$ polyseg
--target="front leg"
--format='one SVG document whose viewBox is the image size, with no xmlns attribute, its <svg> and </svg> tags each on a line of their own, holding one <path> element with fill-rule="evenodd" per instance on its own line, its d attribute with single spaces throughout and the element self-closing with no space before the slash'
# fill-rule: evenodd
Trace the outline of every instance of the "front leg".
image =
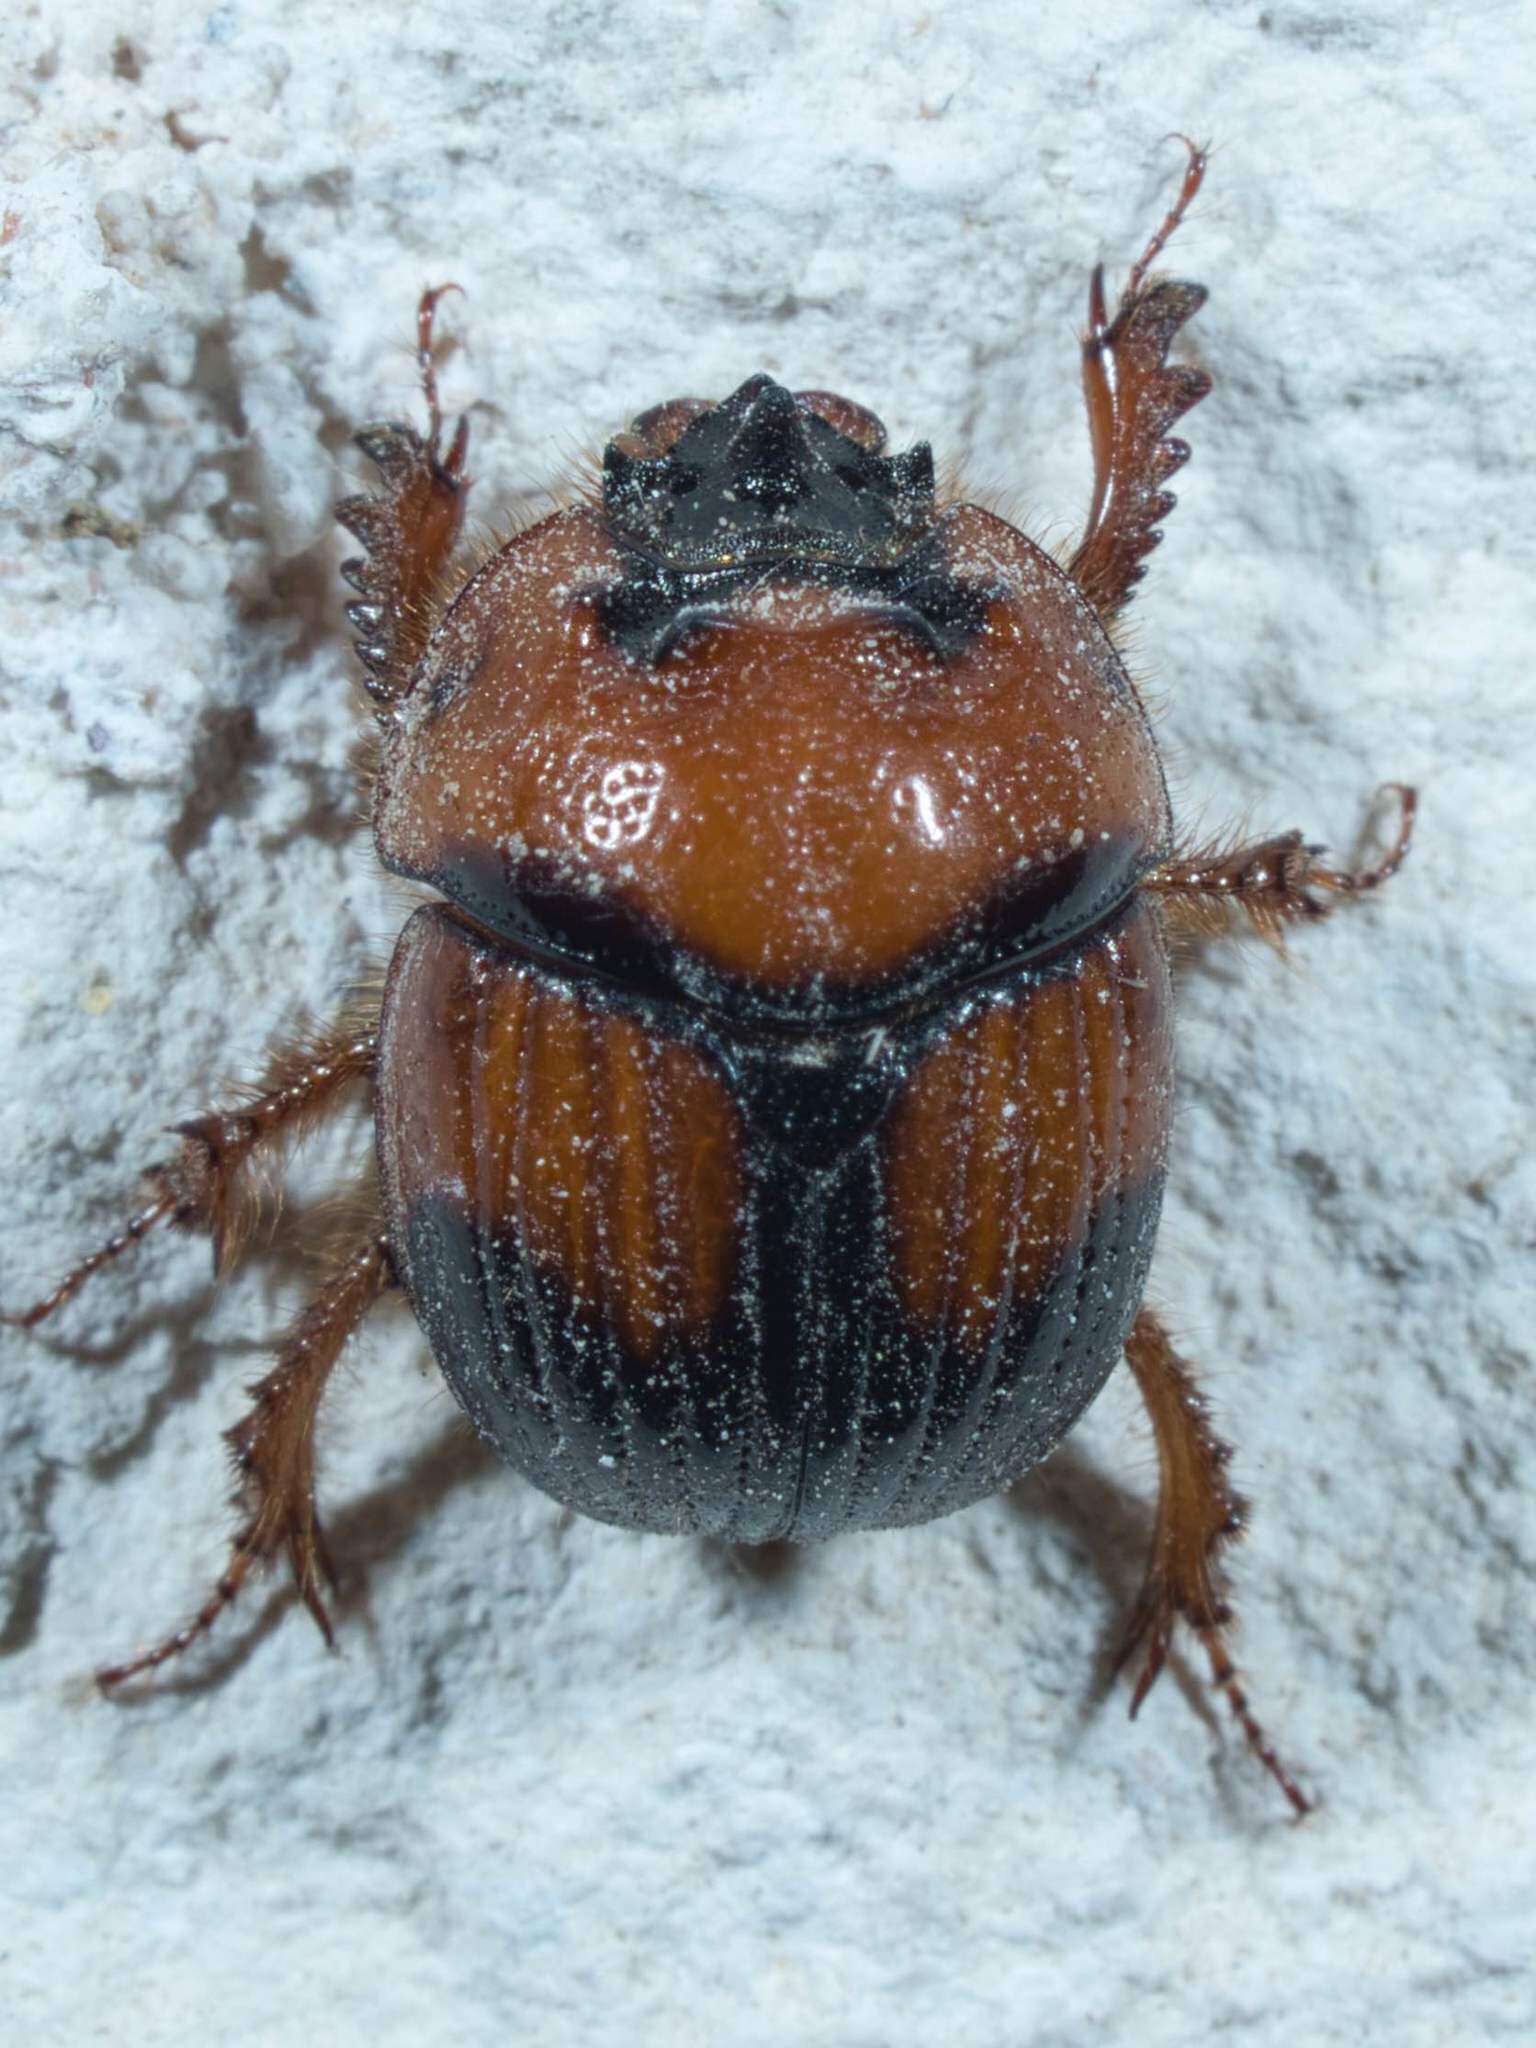
<svg viewBox="0 0 1536 2048">
<path fill-rule="evenodd" d="M 463 472 L 468 440 L 468 419 L 461 417 L 446 452 L 442 445 L 443 421 L 435 378 L 433 326 L 437 301 L 457 286 L 447 285 L 424 292 L 418 307 L 418 358 L 428 415 L 427 438 L 405 423 L 369 425 L 355 436 L 356 443 L 381 471 L 383 491 L 346 498 L 335 506 L 336 519 L 366 545 L 367 554 L 342 563 L 341 573 L 361 595 L 345 609 L 358 634 L 358 652 L 366 670 L 365 686 L 386 718 L 387 708 L 405 693 L 438 612 L 440 587 L 460 530 L 470 481 Z"/>
<path fill-rule="evenodd" d="M 1083 343 L 1083 380 L 1095 469 L 1094 493 L 1086 531 L 1069 564 L 1069 572 L 1106 623 L 1121 608 L 1144 573 L 1143 559 L 1161 540 L 1160 524 L 1176 502 L 1165 483 L 1189 457 L 1188 444 L 1168 433 L 1173 423 L 1210 392 L 1211 381 L 1201 369 L 1168 363 L 1168 353 L 1182 325 L 1205 303 L 1206 289 L 1194 283 L 1147 276 L 1199 190 L 1207 167 L 1207 153 L 1186 141 L 1189 159 L 1179 196 L 1131 272 L 1112 321 L 1108 317 L 1102 265 L 1095 268 L 1090 283 L 1088 328 Z"/>
</svg>

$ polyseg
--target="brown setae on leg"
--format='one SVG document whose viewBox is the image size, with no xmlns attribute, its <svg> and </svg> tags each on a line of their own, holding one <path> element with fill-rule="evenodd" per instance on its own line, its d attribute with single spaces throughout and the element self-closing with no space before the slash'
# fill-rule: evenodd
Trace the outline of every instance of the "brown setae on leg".
<svg viewBox="0 0 1536 2048">
<path fill-rule="evenodd" d="M 1388 784 L 1382 793 L 1396 795 L 1400 809 L 1398 830 L 1392 847 L 1380 861 L 1354 870 L 1330 868 L 1321 864 L 1322 847 L 1304 843 L 1298 830 L 1251 842 L 1227 841 L 1183 851 L 1147 874 L 1141 886 L 1159 893 L 1178 925 L 1214 933 L 1231 928 L 1233 911 L 1241 913 L 1258 933 L 1279 944 L 1288 925 L 1326 918 L 1343 898 L 1373 891 L 1398 871 L 1410 847 L 1417 807 L 1417 792 L 1404 784 Z"/>
<path fill-rule="evenodd" d="M 97 1683 L 109 1690 L 178 1656 L 205 1634 L 237 1596 L 252 1571 L 286 1550 L 298 1592 L 328 1643 L 334 1643 L 333 1628 L 321 1595 L 321 1582 L 335 1579 L 323 1542 L 314 1496 L 314 1431 L 320 1399 L 346 1342 L 375 1300 L 395 1280 L 386 1239 L 375 1235 L 355 1250 L 303 1311 L 280 1346 L 276 1366 L 250 1389 L 253 1405 L 244 1418 L 227 1433 L 239 1479 L 244 1520 L 224 1571 L 203 1606 L 187 1624 L 150 1650 L 97 1673 Z"/>
<path fill-rule="evenodd" d="M 325 1033 L 303 1036 L 276 1048 L 259 1082 L 242 1099 L 172 1128 L 183 1141 L 178 1153 L 146 1171 L 148 1202 L 115 1235 L 80 1262 L 47 1294 L 25 1310 L 0 1314 L 0 1323 L 33 1328 L 73 1297 L 86 1281 L 162 1223 L 210 1232 L 216 1269 L 223 1270 L 237 1257 L 257 1203 L 250 1170 L 276 1144 L 298 1136 L 336 1106 L 346 1086 L 372 1073 L 377 1049 L 376 1017 L 360 1019 L 346 1017 Z"/>
<path fill-rule="evenodd" d="M 1139 1312 L 1126 1345 L 1126 1356 L 1148 1410 L 1156 1440 L 1160 1477 L 1156 1527 L 1146 1577 L 1128 1625 L 1121 1663 L 1140 1651 L 1144 1658 L 1130 1707 L 1134 1717 L 1164 1665 L 1175 1621 L 1184 1620 L 1204 1648 L 1216 1683 L 1226 1697 L 1250 1748 L 1279 1785 L 1299 1817 L 1312 1809 L 1252 1715 L 1227 1646 L 1227 1632 L 1232 1622 L 1218 1561 L 1223 1548 L 1241 1534 L 1247 1507 L 1226 1476 L 1231 1449 L 1216 1436 L 1189 1366 L 1175 1350 L 1156 1315 L 1144 1308 Z"/>
</svg>

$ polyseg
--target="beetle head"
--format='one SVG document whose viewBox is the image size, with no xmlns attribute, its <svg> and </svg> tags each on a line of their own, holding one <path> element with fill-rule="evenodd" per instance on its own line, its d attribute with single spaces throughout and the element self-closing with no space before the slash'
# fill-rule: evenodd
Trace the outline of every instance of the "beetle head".
<svg viewBox="0 0 1536 2048">
<path fill-rule="evenodd" d="M 615 537 L 675 569 L 700 569 L 779 561 L 865 563 L 899 555 L 931 526 L 934 510 L 934 470 L 928 443 L 891 458 L 880 454 L 885 432 L 873 415 L 829 393 L 792 393 L 761 373 L 715 406 L 682 399 L 638 418 L 629 434 L 611 441 L 604 456 L 604 509 Z"/>
</svg>

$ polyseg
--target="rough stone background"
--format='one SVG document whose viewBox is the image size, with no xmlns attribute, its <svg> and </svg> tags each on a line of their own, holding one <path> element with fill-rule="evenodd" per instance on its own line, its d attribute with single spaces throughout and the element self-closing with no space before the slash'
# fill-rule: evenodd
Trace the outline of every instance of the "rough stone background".
<svg viewBox="0 0 1536 2048">
<path fill-rule="evenodd" d="M 924 433 L 1040 531 L 1069 531 L 1088 494 L 1074 339 L 1091 262 L 1128 263 L 1171 192 L 1183 127 L 1220 149 L 1175 266 L 1214 287 L 1192 344 L 1219 379 L 1137 618 L 1187 809 L 1355 843 L 1383 778 L 1423 785 L 1420 843 L 1398 882 L 1276 961 L 1258 948 L 1208 951 L 1183 987 L 1183 1113 L 1155 1288 L 1207 1377 L 1258 1509 L 1237 1573 L 1254 1697 L 1321 1810 L 1297 1827 L 1189 1666 L 1162 1682 L 1134 1727 L 1103 1672 L 1146 1540 L 1153 1461 L 1133 1400 L 1115 1385 L 1065 1451 L 1011 1495 L 926 1530 L 848 1539 L 772 1572 L 707 1544 L 638 1538 L 573 1521 L 472 1447 L 405 1317 L 380 1313 L 327 1410 L 323 1493 L 347 1579 L 343 1654 L 332 1659 L 276 1580 L 149 1697 L 105 1705 L 85 1676 L 191 1609 L 218 1567 L 228 1520 L 220 1437 L 304 1281 L 303 1228 L 367 1143 L 360 1123 L 314 1149 L 275 1251 L 210 1297 L 201 1246 L 154 1245 L 33 1339 L 7 1338 L 0 1420 L 0 1997 L 17 2041 L 932 2046 L 1528 2042 L 1536 2037 L 1536 1745 L 1532 824 L 1531 27 L 1520 5 L 1106 0 L 1087 19 L 1013 5 L 477 5 L 49 3 L 15 8 L 5 29 L 0 271 L 0 659 L 4 1223 L 0 1296 L 16 1304 L 114 1224 L 161 1132 L 389 947 L 401 900 L 373 866 L 348 760 L 359 725 L 328 504 L 356 472 L 351 427 L 414 406 L 410 312 L 423 282 L 457 278 L 448 396 L 472 407 L 482 516 L 527 499 L 642 404 L 766 370 L 871 402 L 901 442 Z"/>
</svg>

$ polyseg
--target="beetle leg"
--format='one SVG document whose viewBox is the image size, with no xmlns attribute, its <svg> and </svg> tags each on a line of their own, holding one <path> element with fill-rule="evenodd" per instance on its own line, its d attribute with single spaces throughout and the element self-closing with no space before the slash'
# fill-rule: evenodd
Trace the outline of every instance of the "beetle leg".
<svg viewBox="0 0 1536 2048">
<path fill-rule="evenodd" d="M 1232 909 L 1242 912 L 1260 934 L 1279 944 L 1289 923 L 1321 920 L 1336 908 L 1340 898 L 1373 890 L 1395 874 L 1410 848 L 1417 806 L 1417 791 L 1405 785 L 1391 783 L 1384 788 L 1398 798 L 1400 817 L 1395 841 L 1382 860 L 1357 869 L 1334 869 L 1318 864 L 1324 848 L 1304 843 L 1299 830 L 1248 843 L 1226 842 L 1180 854 L 1146 875 L 1142 886 L 1160 892 L 1176 915 L 1195 928 L 1218 932 L 1230 927 Z"/>
<path fill-rule="evenodd" d="M 355 436 L 356 445 L 378 466 L 384 486 L 380 494 L 348 496 L 334 507 L 337 520 L 365 544 L 366 555 L 344 561 L 340 572 L 361 594 L 345 608 L 358 633 L 358 651 L 367 673 L 364 685 L 384 716 L 386 706 L 404 695 L 435 618 L 434 594 L 458 536 L 470 481 L 463 472 L 468 440 L 468 417 L 461 417 L 445 452 L 442 446 L 443 425 L 433 359 L 433 322 L 438 299 L 459 287 L 449 284 L 423 292 L 418 309 L 418 357 L 429 418 L 426 439 L 407 423 L 370 424 Z"/>
<path fill-rule="evenodd" d="M 1104 620 L 1118 611 L 1144 573 L 1142 560 L 1161 539 L 1160 523 L 1176 503 L 1164 485 L 1191 452 L 1183 440 L 1169 437 L 1169 427 L 1209 392 L 1212 382 L 1205 372 L 1187 365 L 1168 364 L 1168 352 L 1180 328 L 1204 303 L 1207 291 L 1196 283 L 1146 277 L 1202 185 L 1207 153 L 1183 137 L 1189 158 L 1179 196 L 1131 272 L 1112 321 L 1107 317 L 1103 265 L 1095 267 L 1090 283 L 1088 328 L 1083 341 L 1083 380 L 1095 469 L 1094 493 L 1086 530 L 1068 570 Z"/>
<path fill-rule="evenodd" d="M 280 1347 L 275 1367 L 249 1389 L 254 1405 L 227 1434 L 239 1478 L 245 1520 L 232 1545 L 229 1561 L 206 1602 L 186 1625 L 152 1649 L 97 1673 L 97 1683 L 106 1690 L 168 1662 L 204 1635 L 236 1597 L 251 1572 L 286 1549 L 299 1594 L 328 1643 L 334 1647 L 333 1628 L 321 1595 L 321 1580 L 335 1581 L 317 1517 L 314 1494 L 314 1432 L 319 1400 L 346 1341 L 384 1289 L 395 1283 L 387 1240 L 376 1235 L 355 1251 L 301 1313 Z"/>
<path fill-rule="evenodd" d="M 1217 1561 L 1223 1547 L 1242 1533 L 1247 1505 L 1226 1478 L 1231 1449 L 1211 1429 L 1207 1405 L 1186 1362 L 1176 1352 L 1156 1315 L 1143 1307 L 1126 1342 L 1126 1356 L 1147 1406 L 1157 1446 L 1160 1482 L 1154 1541 L 1145 1579 L 1128 1625 L 1120 1662 L 1140 1651 L 1145 1655 L 1129 1709 L 1134 1717 L 1163 1667 L 1175 1620 L 1184 1619 L 1205 1649 L 1216 1685 L 1223 1691 L 1251 1750 L 1271 1773 L 1299 1816 L 1312 1810 L 1252 1714 L 1227 1647 L 1226 1631 L 1233 1622 Z"/>
<path fill-rule="evenodd" d="M 87 1280 L 162 1223 L 210 1231 L 216 1271 L 225 1269 L 236 1258 L 256 1206 L 249 1168 L 276 1140 L 293 1138 L 333 1107 L 346 1085 L 373 1071 L 378 1034 L 372 1021 L 361 1027 L 345 1018 L 332 1032 L 287 1043 L 274 1052 L 260 1081 L 247 1098 L 173 1127 L 183 1144 L 174 1156 L 149 1168 L 145 1176 L 150 1200 L 123 1228 L 74 1267 L 48 1294 L 24 1311 L 0 1314 L 0 1322 L 29 1329 L 42 1322 L 77 1293 Z"/>
</svg>

